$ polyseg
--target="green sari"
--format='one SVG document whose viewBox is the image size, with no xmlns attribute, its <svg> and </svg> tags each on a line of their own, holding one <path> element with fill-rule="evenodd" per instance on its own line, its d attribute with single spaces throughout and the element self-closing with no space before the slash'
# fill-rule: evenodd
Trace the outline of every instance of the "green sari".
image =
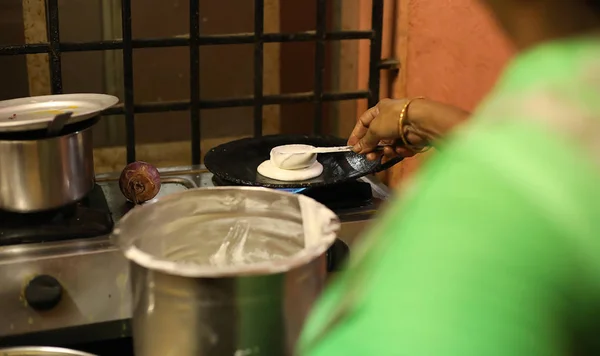
<svg viewBox="0 0 600 356">
<path fill-rule="evenodd" d="M 410 190 L 390 207 L 354 254 L 348 269 L 323 295 L 307 325 L 299 344 L 299 354 L 306 356 L 355 355 L 460 356 L 545 356 L 600 352 L 600 346 L 600 277 L 600 37 L 560 41 L 543 45 L 519 56 L 507 70 L 493 92 L 474 114 L 470 123 L 452 135 L 422 168 Z"/>
</svg>

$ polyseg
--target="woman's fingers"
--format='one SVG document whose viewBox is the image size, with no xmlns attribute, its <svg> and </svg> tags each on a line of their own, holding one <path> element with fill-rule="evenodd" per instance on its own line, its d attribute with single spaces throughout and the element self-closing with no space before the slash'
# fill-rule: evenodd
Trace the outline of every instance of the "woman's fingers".
<svg viewBox="0 0 600 356">
<path fill-rule="evenodd" d="M 366 154 L 366 156 L 367 160 L 372 161 L 378 160 L 383 154 L 383 152 L 373 152 Z"/>
<path fill-rule="evenodd" d="M 354 146 L 353 150 L 357 153 L 367 153 L 372 151 L 376 148 L 382 138 L 375 134 L 373 130 L 369 129 L 361 139 Z"/>
<path fill-rule="evenodd" d="M 356 124 L 352 132 L 348 141 L 348 145 L 353 146 L 357 144 L 361 138 L 363 138 L 367 132 L 370 124 L 375 118 L 379 114 L 379 110 L 377 106 L 375 106 L 366 111 L 359 119 Z"/>
<path fill-rule="evenodd" d="M 381 160 L 381 164 L 385 164 L 386 163 L 390 160 L 392 159 L 385 156 L 383 156 Z"/>
<path fill-rule="evenodd" d="M 405 147 L 401 146 L 396 146 L 395 149 L 395 153 L 400 156 L 405 157 L 411 157 L 415 155 L 415 152 Z"/>
<path fill-rule="evenodd" d="M 411 157 L 415 155 L 414 152 L 404 147 L 396 145 L 396 143 L 392 141 L 391 144 L 389 140 L 382 140 L 379 144 L 386 145 L 381 151 L 371 152 L 366 154 L 366 158 L 371 161 L 374 161 L 382 158 L 382 163 L 386 162 L 397 157 Z"/>
<path fill-rule="evenodd" d="M 394 147 L 390 146 L 385 146 L 383 149 L 383 156 L 389 159 L 396 157 L 397 155 L 395 151 Z"/>
<path fill-rule="evenodd" d="M 382 158 L 382 163 L 399 156 L 398 155 L 393 146 L 385 146 L 381 151 L 371 152 L 367 154 L 366 153 L 366 158 L 371 161 L 374 161 L 379 159 Z"/>
</svg>

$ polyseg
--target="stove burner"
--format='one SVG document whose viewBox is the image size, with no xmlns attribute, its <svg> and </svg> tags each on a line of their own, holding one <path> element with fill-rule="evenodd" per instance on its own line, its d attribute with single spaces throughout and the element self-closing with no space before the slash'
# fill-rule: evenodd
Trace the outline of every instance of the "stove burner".
<svg viewBox="0 0 600 356">
<path fill-rule="evenodd" d="M 296 194 L 302 194 L 316 200 L 329 208 L 333 210 L 358 208 L 367 206 L 372 203 L 373 193 L 369 183 L 360 181 L 351 181 L 328 186 L 321 186 L 298 189 Z M 212 181 L 215 186 L 234 186 L 237 184 L 226 181 L 213 175 Z M 282 190 L 291 191 L 291 189 L 279 189 Z"/>
<path fill-rule="evenodd" d="M 96 185 L 90 194 L 80 202 L 60 209 L 44 212 L 24 214 L 0 211 L 0 246 L 24 243 L 33 243 L 95 237 L 111 233 L 113 226 L 113 222 L 107 202 L 101 187 Z"/>
</svg>

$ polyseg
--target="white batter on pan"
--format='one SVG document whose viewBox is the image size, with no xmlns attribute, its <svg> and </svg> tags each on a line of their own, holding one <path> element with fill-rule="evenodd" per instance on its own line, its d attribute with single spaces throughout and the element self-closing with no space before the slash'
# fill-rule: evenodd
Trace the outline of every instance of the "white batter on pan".
<svg viewBox="0 0 600 356">
<path fill-rule="evenodd" d="M 322 174 L 323 170 L 322 164 L 315 160 L 310 166 L 298 169 L 286 169 L 280 168 L 270 159 L 260 164 L 257 169 L 258 173 L 268 178 L 281 181 L 305 181 L 317 177 Z M 285 151 L 285 147 L 294 148 L 302 145 L 285 145 L 283 146 L 279 146 L 273 149 L 278 149 L 281 151 Z"/>
<path fill-rule="evenodd" d="M 266 160 L 258 166 L 257 171 L 260 174 L 268 178 L 281 181 L 305 181 L 317 177 L 322 174 L 323 170 L 322 164 L 318 162 L 313 163 L 313 165 L 307 168 L 292 170 L 281 169 L 275 166 L 270 160 Z"/>
</svg>

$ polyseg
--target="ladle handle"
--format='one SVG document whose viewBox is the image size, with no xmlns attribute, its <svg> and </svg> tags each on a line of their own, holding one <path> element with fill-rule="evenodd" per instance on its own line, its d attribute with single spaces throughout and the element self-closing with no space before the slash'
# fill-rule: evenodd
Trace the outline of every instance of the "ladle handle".
<svg viewBox="0 0 600 356">
<path fill-rule="evenodd" d="M 319 147 L 312 150 L 311 149 L 311 153 L 330 153 L 347 152 L 352 151 L 353 146 L 338 146 L 336 147 Z M 379 151 L 384 149 L 383 148 L 387 145 L 383 145 L 379 144 L 375 149 L 375 151 Z"/>
</svg>

